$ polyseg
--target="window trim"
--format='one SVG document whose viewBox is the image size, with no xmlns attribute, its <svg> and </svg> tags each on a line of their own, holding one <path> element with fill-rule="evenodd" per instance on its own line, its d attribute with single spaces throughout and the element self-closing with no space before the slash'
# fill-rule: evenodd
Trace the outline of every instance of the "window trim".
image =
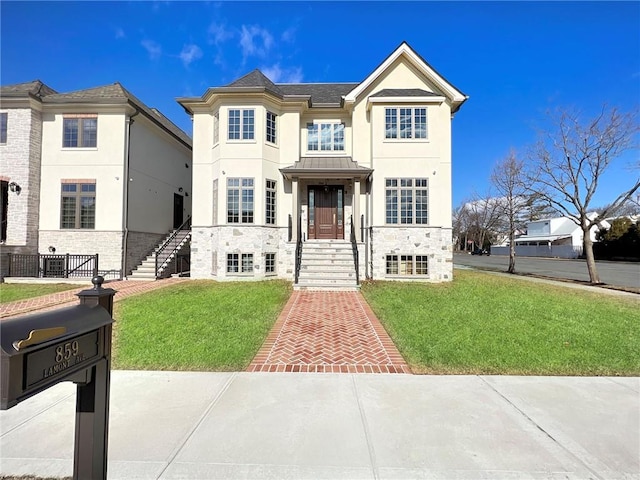
<svg viewBox="0 0 640 480">
<path fill-rule="evenodd" d="M 385 225 L 412 226 L 429 226 L 429 179 L 425 177 L 394 177 L 394 178 L 384 178 L 385 220 Z M 406 198 L 406 192 L 411 192 L 411 199 L 410 210 L 411 222 L 403 222 L 403 213 L 406 219 L 406 210 L 403 212 L 403 197 Z M 418 198 L 424 199 L 425 208 L 424 211 L 424 221 L 417 222 L 418 205 L 423 203 L 418 201 Z M 389 202 L 390 198 L 395 199 L 395 214 L 390 217 Z M 411 187 L 402 185 L 403 181 L 411 181 Z M 418 197 L 417 191 L 425 191 L 426 195 Z M 388 192 L 394 192 L 395 196 L 390 196 Z M 417 185 L 418 182 L 424 182 L 425 185 Z M 389 185 L 390 182 L 395 182 L 395 185 Z M 390 218 L 395 218 L 395 221 L 389 221 Z"/>
<path fill-rule="evenodd" d="M 278 135 L 277 136 L 278 119 L 278 115 L 267 109 L 265 119 L 265 142 L 272 145 L 277 145 Z M 271 115 L 274 118 L 269 119 Z M 273 131 L 270 133 L 270 129 Z M 272 124 L 270 127 L 270 123 Z M 269 138 L 272 137 L 272 139 Z"/>
<path fill-rule="evenodd" d="M 227 202 L 227 219 L 226 224 L 255 224 L 255 179 L 252 177 L 229 177 L 227 180 L 227 196 L 226 194 Z M 233 190 L 238 190 L 238 222 L 230 221 L 230 202 L 229 193 Z M 248 192 L 251 191 L 251 208 L 250 213 L 251 217 L 251 221 L 244 221 L 243 209 L 244 191 Z M 230 182 L 234 181 L 238 179 L 238 185 L 230 185 Z M 250 181 L 252 185 L 243 185 L 244 183 Z"/>
<path fill-rule="evenodd" d="M 400 278 L 425 278 L 429 277 L 429 255 L 423 254 L 390 253 L 385 255 L 385 277 Z M 408 262 L 411 261 L 411 272 L 401 271 L 402 262 Z M 390 273 L 390 262 L 392 262 L 395 261 L 396 273 Z M 416 273 L 420 270 L 419 263 L 424 266 L 426 273 Z"/>
<path fill-rule="evenodd" d="M 277 253 L 275 252 L 265 252 L 265 276 L 276 276 L 277 274 Z M 272 265 L 271 270 L 269 270 L 269 256 L 272 256 Z"/>
<path fill-rule="evenodd" d="M 96 150 L 98 147 L 98 115 L 63 115 L 62 130 L 62 149 L 67 150 Z M 86 133 L 83 123 L 88 120 L 92 120 L 95 121 L 95 145 L 83 145 Z M 66 139 L 67 133 L 67 121 L 77 121 L 76 145 L 66 145 L 67 141 Z"/>
<path fill-rule="evenodd" d="M 255 122 L 255 108 L 229 108 L 227 112 L 227 141 L 234 143 L 250 143 L 256 141 L 255 130 L 256 123 Z M 239 112 L 238 138 L 231 138 L 231 112 Z M 245 131 L 250 124 L 251 128 L 250 131 Z M 252 121 L 249 123 L 249 112 Z M 249 132 L 251 136 L 246 138 L 245 135 L 249 135 Z"/>
<path fill-rule="evenodd" d="M 231 252 L 226 254 L 226 261 L 225 270 L 227 276 L 253 276 L 255 271 L 254 254 L 245 252 Z M 246 267 L 245 260 L 251 261 Z M 236 261 L 235 265 L 229 261 Z M 232 268 L 235 267 L 235 270 Z"/>
<path fill-rule="evenodd" d="M 96 220 L 97 189 L 95 180 L 62 180 L 60 191 L 60 219 L 59 226 L 60 230 L 95 230 Z M 82 217 L 82 198 L 93 198 L 93 207 L 92 226 L 82 227 L 83 218 Z M 65 226 L 64 219 L 65 219 L 64 202 L 64 198 L 73 198 L 75 202 L 74 207 L 73 218 L 74 226 Z M 83 192 L 83 185 L 89 185 L 93 186 L 93 191 Z M 72 185 L 76 188 L 74 192 L 64 190 L 65 185 Z"/>
<path fill-rule="evenodd" d="M 307 122 L 306 129 L 306 151 L 308 155 L 344 154 L 346 151 L 346 127 L 345 122 L 336 122 L 328 121 L 324 122 L 320 121 L 314 122 Z M 322 133 L 323 127 L 331 127 L 330 142 L 331 149 L 322 149 Z M 316 143 L 317 149 L 310 149 L 310 131 L 313 127 L 316 133 Z M 342 149 L 336 149 L 335 146 L 338 132 L 341 134 L 341 139 Z M 342 126 L 340 130 L 336 129 L 336 126 Z"/>
<path fill-rule="evenodd" d="M 265 181 L 265 216 L 264 221 L 265 225 L 277 225 L 277 181 L 266 178 Z M 269 199 L 270 193 L 272 196 L 272 202 L 270 203 Z M 270 212 L 270 206 L 272 206 L 272 212 Z M 271 182 L 272 186 L 269 186 Z"/>
<path fill-rule="evenodd" d="M 383 140 L 386 142 L 412 142 L 416 143 L 425 142 L 429 142 L 429 108 L 426 106 L 411 106 L 405 105 L 403 106 L 385 106 L 384 115 L 384 125 Z M 411 110 L 410 121 L 411 121 L 409 134 L 412 136 L 405 137 L 401 137 L 401 131 L 400 127 L 402 120 L 402 116 L 401 111 Z M 424 110 L 424 137 L 416 137 L 416 113 L 420 110 Z M 387 132 L 389 129 L 389 118 L 395 118 L 395 136 L 388 136 Z M 389 115 L 389 111 L 395 112 L 393 115 Z"/>
</svg>

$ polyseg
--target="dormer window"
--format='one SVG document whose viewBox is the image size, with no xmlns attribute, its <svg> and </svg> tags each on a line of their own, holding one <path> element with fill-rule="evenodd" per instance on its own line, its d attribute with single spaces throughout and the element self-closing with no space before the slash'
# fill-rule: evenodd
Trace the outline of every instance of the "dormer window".
<svg viewBox="0 0 640 480">
<path fill-rule="evenodd" d="M 344 151 L 344 124 L 338 123 L 309 123 L 307 126 L 307 151 Z"/>
</svg>

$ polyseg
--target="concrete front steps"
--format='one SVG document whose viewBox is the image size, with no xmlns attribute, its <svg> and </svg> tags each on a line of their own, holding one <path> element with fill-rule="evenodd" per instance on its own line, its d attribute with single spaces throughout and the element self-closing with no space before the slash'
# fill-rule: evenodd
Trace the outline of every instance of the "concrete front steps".
<svg viewBox="0 0 640 480">
<path fill-rule="evenodd" d="M 181 230 L 172 238 L 175 232 L 171 232 L 146 258 L 141 264 L 137 266 L 127 278 L 127 280 L 132 280 L 149 281 L 170 276 L 171 267 L 177 256 L 180 251 L 190 244 L 191 234 L 190 230 Z M 166 246 L 160 256 L 158 264 L 161 265 L 166 261 L 165 267 L 161 267 L 158 276 L 156 276 L 156 257 L 157 253 L 165 244 Z"/>
<path fill-rule="evenodd" d="M 309 240 L 303 243 L 302 249 L 301 266 L 299 274 L 298 283 L 294 285 L 294 290 L 355 291 L 360 290 L 356 276 L 354 257 L 351 243 L 343 240 Z"/>
</svg>

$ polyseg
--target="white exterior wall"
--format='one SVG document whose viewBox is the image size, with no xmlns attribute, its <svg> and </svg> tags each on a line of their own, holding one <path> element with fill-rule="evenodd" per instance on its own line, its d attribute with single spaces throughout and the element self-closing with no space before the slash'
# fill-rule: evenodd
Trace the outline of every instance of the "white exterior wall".
<svg viewBox="0 0 640 480">
<path fill-rule="evenodd" d="M 192 166 L 191 151 L 142 115 L 136 115 L 130 130 L 129 208 L 128 226 L 131 231 L 165 234 L 173 228 L 174 193 L 183 196 L 184 207 L 183 212 L 184 221 L 191 215 L 192 183 Z"/>
</svg>

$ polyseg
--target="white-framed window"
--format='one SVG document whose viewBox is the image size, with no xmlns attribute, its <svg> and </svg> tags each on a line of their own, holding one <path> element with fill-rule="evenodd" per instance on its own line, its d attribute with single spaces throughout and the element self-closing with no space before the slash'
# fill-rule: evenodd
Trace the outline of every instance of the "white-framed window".
<svg viewBox="0 0 640 480">
<path fill-rule="evenodd" d="M 426 107 L 390 107 L 385 109 L 385 139 L 427 139 L 427 111 Z"/>
<path fill-rule="evenodd" d="M 386 224 L 428 224 L 428 179 L 424 178 L 393 178 L 385 180 L 385 198 Z"/>
<path fill-rule="evenodd" d="M 267 110 L 266 115 L 266 141 L 275 144 L 277 139 L 277 115 Z"/>
<path fill-rule="evenodd" d="M 428 255 L 400 255 L 394 254 L 386 256 L 386 274 L 389 275 L 409 276 L 420 275 L 428 275 Z"/>
<path fill-rule="evenodd" d="M 218 223 L 218 179 L 213 179 L 212 196 L 212 210 L 213 208 L 212 217 L 212 225 L 217 227 Z"/>
<path fill-rule="evenodd" d="M 227 223 L 254 223 L 254 178 L 227 178 Z"/>
<path fill-rule="evenodd" d="M 275 225 L 276 221 L 276 181 L 271 180 L 267 179 L 265 183 L 265 223 L 271 225 Z"/>
<path fill-rule="evenodd" d="M 276 253 L 266 253 L 265 256 L 265 275 L 275 275 L 276 273 Z"/>
<path fill-rule="evenodd" d="M 255 115 L 255 111 L 252 109 L 230 109 L 228 113 L 228 140 L 254 140 Z"/>
<path fill-rule="evenodd" d="M 341 123 L 307 123 L 307 151 L 344 151 L 344 132 L 345 126 Z"/>
<path fill-rule="evenodd" d="M 214 113 L 213 118 L 213 144 L 215 145 L 219 143 L 219 111 L 218 111 Z"/>
<path fill-rule="evenodd" d="M 231 253 L 227 255 L 227 273 L 253 273 L 253 254 L 249 253 Z"/>
<path fill-rule="evenodd" d="M 63 148 L 93 148 L 97 147 L 97 115 L 91 116 L 63 117 Z"/>
<path fill-rule="evenodd" d="M 61 202 L 60 229 L 95 229 L 96 184 L 95 180 L 79 182 L 75 181 L 64 181 L 61 185 Z"/>
<path fill-rule="evenodd" d="M 6 144 L 7 142 L 7 136 L 8 118 L 8 114 L 7 112 L 3 112 L 1 113 L 0 114 L 0 144 Z"/>
</svg>

